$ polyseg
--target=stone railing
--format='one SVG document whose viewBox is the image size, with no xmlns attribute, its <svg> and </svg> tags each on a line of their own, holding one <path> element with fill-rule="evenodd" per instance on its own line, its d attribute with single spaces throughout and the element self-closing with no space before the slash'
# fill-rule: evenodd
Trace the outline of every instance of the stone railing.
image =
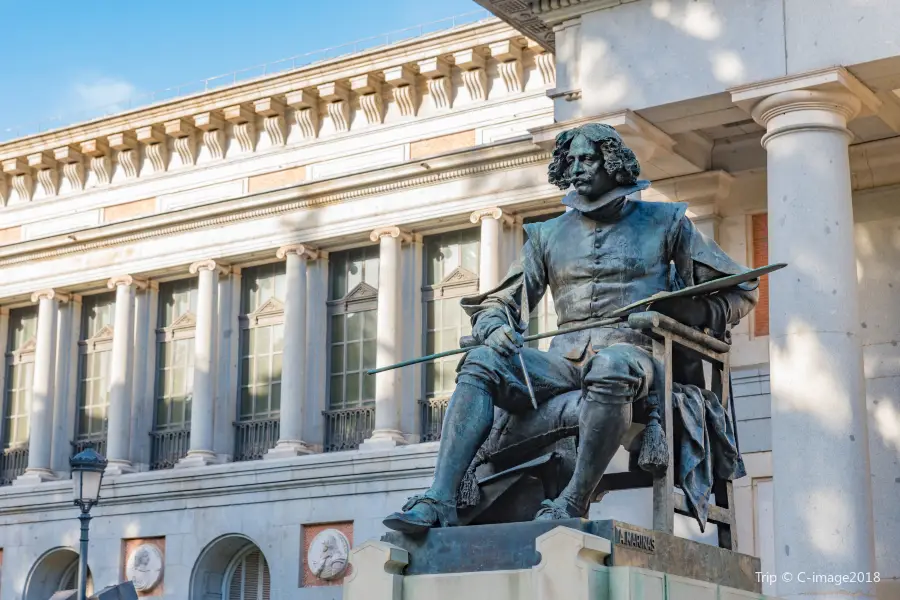
<svg viewBox="0 0 900 600">
<path fill-rule="evenodd" d="M 185 428 L 180 430 L 156 431 L 150 433 L 151 441 L 151 455 L 150 470 L 156 470 L 173 468 L 178 461 L 186 455 L 190 447 L 190 430 Z"/>
<path fill-rule="evenodd" d="M 17 205 L 158 174 L 328 136 L 338 135 L 359 127 L 381 126 L 389 112 L 395 121 L 416 118 L 424 102 L 430 115 L 488 100 L 494 89 L 510 94 L 523 92 L 527 77 L 537 76 L 548 89 L 555 84 L 554 57 L 503 23 L 493 22 L 468 26 L 319 65 L 297 69 L 257 82 L 214 91 L 98 121 L 0 145 L 0 205 Z M 491 83 L 487 72 L 498 74 Z"/>
<path fill-rule="evenodd" d="M 420 409 L 420 421 L 422 434 L 421 441 L 424 442 L 439 441 L 441 437 L 441 433 L 443 421 L 449 401 L 449 397 L 433 398 L 419 401 Z"/>
<path fill-rule="evenodd" d="M 10 448 L 3 450 L 0 454 L 0 486 L 10 485 L 16 478 L 24 473 L 27 467 L 29 452 L 27 445 L 22 447 Z"/>
<path fill-rule="evenodd" d="M 325 419 L 325 439 L 324 452 L 333 452 L 357 449 L 365 439 L 371 436 L 375 422 L 375 406 L 323 411 Z"/>
<path fill-rule="evenodd" d="M 280 427 L 280 422 L 277 418 L 273 419 L 235 422 L 235 444 L 234 461 L 246 461 L 262 459 L 266 452 L 276 445 L 279 437 Z"/>
<path fill-rule="evenodd" d="M 88 448 L 92 448 L 93 449 L 102 456 L 106 456 L 107 448 L 107 433 L 102 433 L 104 434 L 87 437 L 73 441 L 72 444 L 73 449 L 72 454 L 74 456 Z"/>
</svg>

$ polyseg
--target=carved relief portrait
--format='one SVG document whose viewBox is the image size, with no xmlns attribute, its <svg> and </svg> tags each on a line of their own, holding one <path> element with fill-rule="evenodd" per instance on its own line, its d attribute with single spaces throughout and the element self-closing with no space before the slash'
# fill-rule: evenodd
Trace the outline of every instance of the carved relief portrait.
<svg viewBox="0 0 900 600">
<path fill-rule="evenodd" d="M 134 549 L 128 556 L 126 566 L 126 576 L 128 580 L 132 581 L 137 591 L 149 591 L 161 581 L 163 566 L 163 557 L 160 551 L 154 544 L 142 544 Z"/>
<path fill-rule="evenodd" d="M 327 529 L 318 533 L 311 543 L 307 556 L 308 567 L 313 574 L 320 579 L 329 580 L 340 577 L 347 570 L 350 548 L 350 544 L 346 536 L 337 529 Z"/>
</svg>

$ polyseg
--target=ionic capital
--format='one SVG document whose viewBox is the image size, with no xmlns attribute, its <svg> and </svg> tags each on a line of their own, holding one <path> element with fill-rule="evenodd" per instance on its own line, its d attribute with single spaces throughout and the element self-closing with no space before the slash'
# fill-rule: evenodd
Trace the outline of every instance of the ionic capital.
<svg viewBox="0 0 900 600">
<path fill-rule="evenodd" d="M 308 260 L 316 260 L 319 256 L 318 250 L 313 247 L 301 244 L 294 244 L 292 245 L 286 245 L 279 248 L 276 253 L 276 257 L 280 259 L 285 259 L 288 254 L 295 254 L 301 258 L 305 258 Z"/>
<path fill-rule="evenodd" d="M 131 275 L 121 275 L 110 278 L 107 283 L 107 287 L 112 290 L 119 286 L 133 286 L 141 290 L 145 290 L 149 286 L 149 282 L 146 278 L 135 277 Z"/>
<path fill-rule="evenodd" d="M 199 270 L 217 271 L 220 276 L 228 276 L 231 272 L 231 266 L 211 259 L 207 260 L 199 261 L 191 264 L 188 271 L 192 274 L 198 274 Z"/>
<path fill-rule="evenodd" d="M 491 218 L 496 220 L 500 220 L 503 224 L 510 225 L 514 225 L 514 219 L 511 215 L 507 214 L 499 207 L 489 207 L 474 211 L 470 216 L 471 223 L 476 224 L 486 218 Z"/>
<path fill-rule="evenodd" d="M 43 299 L 54 300 L 63 303 L 68 302 L 70 298 L 69 294 L 63 293 L 53 289 L 45 289 L 34 292 L 31 297 L 31 302 L 38 302 Z"/>
<path fill-rule="evenodd" d="M 396 226 L 389 226 L 385 227 L 377 228 L 370 233 L 370 240 L 373 242 L 379 242 L 383 237 L 400 238 L 400 241 L 408 243 L 413 240 L 412 234 L 403 230 Z"/>
</svg>

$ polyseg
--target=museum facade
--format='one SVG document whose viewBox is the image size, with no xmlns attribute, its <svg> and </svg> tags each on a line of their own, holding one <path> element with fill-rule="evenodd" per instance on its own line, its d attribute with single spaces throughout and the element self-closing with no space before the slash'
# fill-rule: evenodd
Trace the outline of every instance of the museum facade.
<svg viewBox="0 0 900 600">
<path fill-rule="evenodd" d="M 109 460 L 91 531 L 89 568 L 95 590 L 121 580 L 140 566 L 141 596 L 181 599 L 335 598 L 345 570 L 323 562 L 322 546 L 352 546 L 382 534 L 381 519 L 430 483 L 444 408 L 454 385 L 455 357 L 367 377 L 364 370 L 455 347 L 470 328 L 458 298 L 497 284 L 525 241 L 523 224 L 560 215 L 562 192 L 546 180 L 554 135 L 576 124 L 597 121 L 613 125 L 636 153 L 652 186 L 641 200 L 688 203 L 688 216 L 735 259 L 751 266 L 787 261 L 791 267 L 763 281 L 759 306 L 731 333 L 738 434 L 749 476 L 735 482 L 738 550 L 761 557 L 764 571 L 841 569 L 878 572 L 881 581 L 860 597 L 896 598 L 900 591 L 900 327 L 893 313 L 900 290 L 900 168 L 900 49 L 889 35 L 900 14 L 887 0 L 863 7 L 828 4 L 849 31 L 816 32 L 805 20 L 823 18 L 811 0 L 743 2 L 483 0 L 495 17 L 0 144 L 0 339 L 4 349 L 0 475 L 0 598 L 38 600 L 73 586 L 79 541 L 68 460 L 92 446 Z M 651 526 L 650 490 L 614 491 L 592 507 L 591 515 Z M 531 310 L 531 333 L 556 329 L 552 297 Z M 714 543 L 715 534 L 679 517 L 676 533 Z M 765 591 L 787 597 L 800 591 L 767 582 Z"/>
</svg>

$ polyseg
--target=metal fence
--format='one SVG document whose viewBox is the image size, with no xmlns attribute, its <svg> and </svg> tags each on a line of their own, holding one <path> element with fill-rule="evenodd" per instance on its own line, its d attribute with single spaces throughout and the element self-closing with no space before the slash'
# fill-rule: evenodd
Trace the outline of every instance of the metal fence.
<svg viewBox="0 0 900 600">
<path fill-rule="evenodd" d="M 0 128 L 0 142 L 64 127 L 73 123 L 91 120 L 179 98 L 230 87 L 257 79 L 307 66 L 311 64 L 389 45 L 456 27 L 474 23 L 494 17 L 488 10 L 478 10 L 334 46 L 325 48 L 195 81 L 177 85 L 149 93 L 137 95 L 116 103 L 87 110 L 63 114 L 28 124 Z"/>
<path fill-rule="evenodd" d="M 325 419 L 325 439 L 324 452 L 333 452 L 357 449 L 364 440 L 371 436 L 375 422 L 375 406 L 333 410 L 323 412 Z"/>
<path fill-rule="evenodd" d="M 10 485 L 16 478 L 24 473 L 27 467 L 29 453 L 28 446 L 4 449 L 0 455 L 0 486 Z"/>
<path fill-rule="evenodd" d="M 441 438 L 441 433 L 443 421 L 449 401 L 449 397 L 442 398 L 433 398 L 419 401 L 420 409 L 420 420 L 422 433 L 421 440 L 424 442 L 439 441 Z"/>
<path fill-rule="evenodd" d="M 190 430 L 185 428 L 180 430 L 158 431 L 151 432 L 151 455 L 150 470 L 156 470 L 173 468 L 178 461 L 186 455 L 190 447 Z"/>
<path fill-rule="evenodd" d="M 234 461 L 246 461 L 262 459 L 266 452 L 274 447 L 277 443 L 280 433 L 279 419 L 247 421 L 233 423 L 236 430 Z"/>
</svg>

